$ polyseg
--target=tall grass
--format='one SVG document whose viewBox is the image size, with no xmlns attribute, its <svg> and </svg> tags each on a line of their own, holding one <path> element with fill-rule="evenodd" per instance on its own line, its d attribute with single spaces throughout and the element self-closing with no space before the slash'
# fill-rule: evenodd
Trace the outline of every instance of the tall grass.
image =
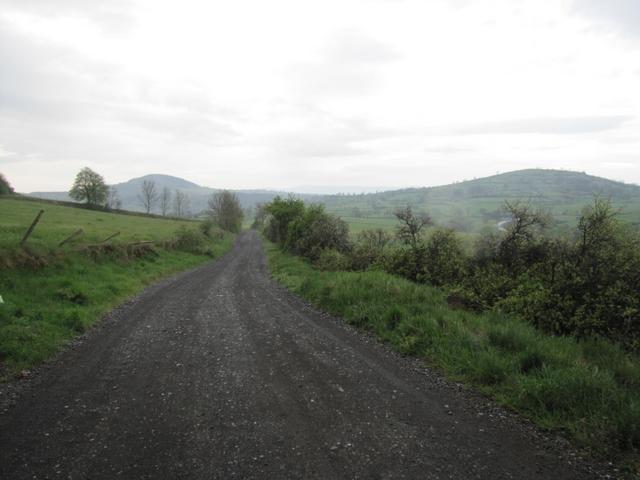
<svg viewBox="0 0 640 480">
<path fill-rule="evenodd" d="M 271 244 L 267 244 L 270 269 L 275 278 L 290 289 L 325 310 L 342 317 L 349 323 L 371 331 L 403 353 L 421 357 L 453 379 L 469 383 L 501 403 L 527 416 L 543 427 L 565 431 L 579 445 L 608 456 L 622 455 L 628 461 L 633 461 L 636 449 L 640 446 L 640 360 L 611 343 L 601 340 L 578 341 L 572 338 L 545 335 L 523 321 L 495 312 L 480 314 L 451 309 L 439 290 L 378 271 L 356 272 L 325 272 L 314 269 L 300 258 L 283 253 Z"/>
</svg>

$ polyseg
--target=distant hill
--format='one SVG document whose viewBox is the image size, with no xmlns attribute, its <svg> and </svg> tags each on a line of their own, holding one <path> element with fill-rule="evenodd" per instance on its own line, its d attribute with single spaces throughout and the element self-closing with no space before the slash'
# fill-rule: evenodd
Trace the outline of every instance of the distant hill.
<svg viewBox="0 0 640 480">
<path fill-rule="evenodd" d="M 388 226 L 396 209 L 408 205 L 419 211 L 428 212 L 440 224 L 471 232 L 493 225 L 505 216 L 500 207 L 506 200 L 524 200 L 548 210 L 553 214 L 560 227 L 573 225 L 583 206 L 593 203 L 595 194 L 611 199 L 614 204 L 623 209 L 623 217 L 631 223 L 640 224 L 640 187 L 577 172 L 556 170 L 528 169 L 438 187 L 414 188 L 360 195 L 323 196 L 321 200 L 331 212 L 338 214 L 357 227 Z"/>
<path fill-rule="evenodd" d="M 159 193 L 166 187 L 174 194 L 176 190 L 180 190 L 190 198 L 191 204 L 191 211 L 195 214 L 206 207 L 206 199 L 215 190 L 198 185 L 185 179 L 168 175 L 156 174 L 152 174 L 132 179 L 126 182 L 112 185 L 116 189 L 125 209 L 132 210 L 144 210 L 138 197 L 144 181 L 150 181 L 155 183 Z"/>
<path fill-rule="evenodd" d="M 138 198 L 144 181 L 153 181 L 159 193 L 166 186 L 174 194 L 178 189 L 189 197 L 191 206 L 191 212 L 196 214 L 207 208 L 207 201 L 211 194 L 221 190 L 198 185 L 185 179 L 173 176 L 160 174 L 151 174 L 135 178 L 125 182 L 113 185 L 122 203 L 122 209 L 136 211 L 144 211 Z M 256 204 L 270 202 L 276 195 L 287 196 L 288 192 L 265 190 L 236 190 L 235 192 L 243 208 L 248 209 L 254 208 Z M 33 197 L 63 201 L 73 201 L 66 192 L 33 192 L 28 195 Z M 298 196 L 309 200 L 313 195 L 303 195 Z"/>
</svg>

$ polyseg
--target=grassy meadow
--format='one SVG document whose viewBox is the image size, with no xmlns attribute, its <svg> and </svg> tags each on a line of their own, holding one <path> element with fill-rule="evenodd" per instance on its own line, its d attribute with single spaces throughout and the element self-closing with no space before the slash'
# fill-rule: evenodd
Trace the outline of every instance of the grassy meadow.
<svg viewBox="0 0 640 480">
<path fill-rule="evenodd" d="M 273 244 L 265 242 L 272 274 L 279 282 L 324 310 L 343 317 L 348 323 L 373 332 L 400 352 L 420 357 L 452 379 L 465 382 L 504 405 L 528 417 L 544 428 L 565 433 L 579 446 L 592 450 L 594 454 L 616 459 L 635 472 L 638 465 L 636 451 L 640 445 L 640 360 L 612 343 L 602 340 L 578 341 L 571 337 L 555 337 L 543 334 L 525 321 L 496 312 L 476 313 L 449 307 L 443 292 L 430 286 L 418 284 L 380 271 L 350 272 L 317 270 L 303 259 L 283 252 Z"/>
<path fill-rule="evenodd" d="M 8 252 L 15 249 L 31 222 L 40 210 L 45 211 L 38 225 L 29 239 L 27 244 L 30 249 L 42 252 L 57 249 L 60 242 L 79 229 L 83 228 L 83 234 L 62 247 L 66 250 L 73 249 L 74 245 L 97 243 L 117 232 L 121 233 L 112 240 L 119 243 L 142 241 L 158 241 L 167 240 L 179 227 L 193 228 L 197 224 L 189 220 L 162 219 L 137 215 L 126 215 L 95 210 L 68 207 L 44 201 L 29 201 L 15 197 L 0 198 L 0 251 Z"/>
<path fill-rule="evenodd" d="M 106 312 L 153 282 L 174 273 L 194 267 L 222 255 L 232 244 L 233 236 L 217 230 L 208 238 L 199 232 L 199 222 L 119 214 L 24 200 L 17 198 L 0 198 L 0 291 L 3 301 L 0 305 L 0 380 L 6 380 L 37 365 L 54 354 L 71 339 L 88 328 Z M 82 247 L 86 245 L 99 242 L 117 231 L 122 233 L 108 243 L 114 247 L 99 255 L 90 255 Z M 40 208 L 46 211 L 24 249 L 19 247 L 20 240 Z M 157 244 L 140 251 L 127 250 L 126 243 L 152 240 Z M 58 247 L 59 242 L 81 227 L 85 233 L 62 247 Z"/>
</svg>

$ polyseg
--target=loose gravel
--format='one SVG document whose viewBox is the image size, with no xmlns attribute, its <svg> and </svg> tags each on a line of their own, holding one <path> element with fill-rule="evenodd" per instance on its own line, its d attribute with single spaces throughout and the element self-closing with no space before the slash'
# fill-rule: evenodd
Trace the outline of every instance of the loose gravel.
<svg viewBox="0 0 640 480">
<path fill-rule="evenodd" d="M 562 439 L 545 433 L 486 399 L 424 367 L 421 361 L 396 354 L 369 335 L 355 330 L 340 320 L 319 312 L 275 283 L 269 276 L 261 243 L 255 232 L 240 234 L 232 251 L 215 262 L 157 284 L 107 315 L 99 326 L 73 344 L 49 364 L 21 380 L 0 386 L 0 478 L 111 479 L 115 478 L 272 479 L 304 478 L 429 479 L 568 479 L 617 478 L 615 468 L 585 460 Z"/>
</svg>

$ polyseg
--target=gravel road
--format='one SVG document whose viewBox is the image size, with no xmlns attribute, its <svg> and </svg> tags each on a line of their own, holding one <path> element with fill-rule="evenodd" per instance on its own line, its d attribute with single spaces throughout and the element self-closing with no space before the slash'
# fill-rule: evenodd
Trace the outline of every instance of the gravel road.
<svg viewBox="0 0 640 480">
<path fill-rule="evenodd" d="M 197 479 L 278 478 L 561 479 L 596 478 L 590 466 L 525 423 L 421 367 L 418 362 L 398 356 L 371 338 L 311 308 L 270 280 L 260 240 L 254 232 L 240 234 L 233 249 L 221 259 L 156 285 L 106 316 L 98 327 L 31 378 L 0 387 L 0 479 L 45 478 L 98 479 L 192 478 Z"/>
</svg>

